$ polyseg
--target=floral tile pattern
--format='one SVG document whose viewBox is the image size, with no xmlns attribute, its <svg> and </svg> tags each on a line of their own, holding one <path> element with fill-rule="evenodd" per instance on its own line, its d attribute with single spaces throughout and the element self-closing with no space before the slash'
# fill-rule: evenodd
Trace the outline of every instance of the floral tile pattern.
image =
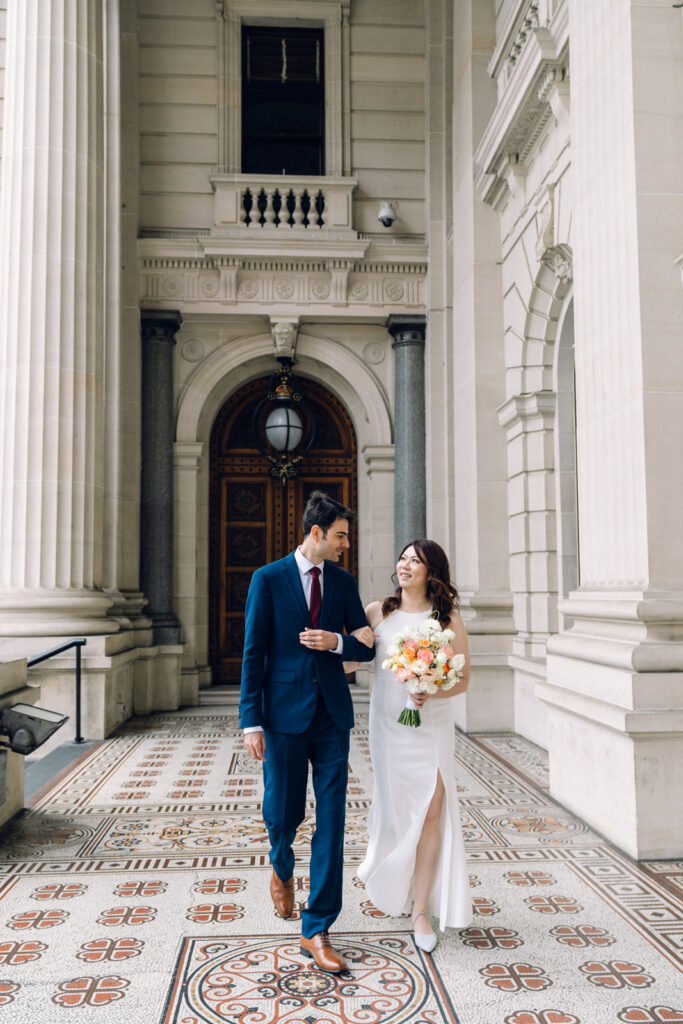
<svg viewBox="0 0 683 1024">
<path fill-rule="evenodd" d="M 257 766 L 245 756 L 233 707 L 154 715 L 133 722 L 96 747 L 3 833 L 0 849 L 0 1004 L 6 1024 L 36 1024 L 70 1019 L 137 1024 L 214 1024 L 253 1019 L 262 1024 L 484 1024 L 663 1024 L 683 1020 L 681 981 L 683 863 L 675 862 L 633 863 L 548 797 L 544 781 L 544 751 L 513 735 L 457 737 L 456 765 L 474 913 L 470 927 L 444 934 L 431 957 L 414 946 L 408 918 L 392 919 L 373 906 L 355 872 L 366 844 L 365 823 L 373 789 L 365 711 L 352 737 L 347 810 L 344 907 L 334 936 L 351 969 L 338 977 L 321 973 L 298 952 L 299 918 L 308 894 L 307 858 L 314 825 L 313 803 L 296 839 L 295 912 L 291 922 L 278 918 L 268 896 L 268 841 L 260 815 L 262 787 Z"/>
</svg>

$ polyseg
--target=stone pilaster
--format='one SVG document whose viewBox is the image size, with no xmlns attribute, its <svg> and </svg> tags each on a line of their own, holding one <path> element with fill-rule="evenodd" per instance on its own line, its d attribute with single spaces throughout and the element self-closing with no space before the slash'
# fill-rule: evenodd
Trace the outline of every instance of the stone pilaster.
<svg viewBox="0 0 683 1024">
<path fill-rule="evenodd" d="M 580 587 L 560 607 L 575 623 L 548 643 L 548 684 L 538 688 L 548 705 L 551 793 L 635 857 L 674 857 L 683 854 L 683 817 L 673 812 L 683 770 L 683 554 L 677 535 L 683 498 L 683 463 L 671 453 L 683 419 L 683 366 L 680 355 L 680 284 L 674 263 L 680 250 L 683 197 L 680 174 L 680 127 L 683 116 L 683 90 L 673 87 L 683 65 L 683 39 L 668 8 L 614 0 L 588 6 L 575 0 L 570 8 L 572 105 L 571 117 L 575 278 L 575 329 Z"/>
<path fill-rule="evenodd" d="M 8 8 L 3 171 L 0 205 L 0 461 L 0 636 L 32 636 L 115 632 L 119 625 L 105 616 L 112 600 L 102 592 L 103 453 L 104 442 L 103 377 L 104 156 L 103 151 L 103 43 L 102 4 L 91 0 L 21 0 Z"/>
<path fill-rule="evenodd" d="M 141 545 L 141 586 L 149 602 L 148 613 L 152 620 L 155 644 L 176 645 L 180 642 L 180 627 L 174 611 L 174 555 L 173 458 L 174 428 L 173 379 L 173 351 L 175 336 L 182 322 L 179 313 L 172 311 L 156 311 L 151 313 L 142 313 L 142 440 L 141 501 L 140 535 Z"/>
<path fill-rule="evenodd" d="M 394 339 L 392 344 L 395 354 L 395 396 L 394 419 L 395 440 L 394 457 L 395 480 L 394 497 L 394 542 L 396 554 L 411 540 L 424 537 L 426 532 L 425 417 L 425 344 L 426 322 L 424 316 L 407 316 L 391 315 L 387 322 L 387 329 Z"/>
<path fill-rule="evenodd" d="M 467 731 L 513 729 L 514 693 L 509 658 L 514 627 L 509 587 L 505 449 L 504 438 L 496 421 L 495 408 L 504 398 L 504 335 L 501 312 L 502 304 L 500 229 L 497 217 L 475 191 L 472 174 L 473 156 L 496 104 L 496 89 L 487 69 L 495 43 L 494 5 L 471 0 L 460 0 L 453 8 L 450 86 L 442 105 L 447 113 L 452 108 L 452 137 L 444 139 L 444 165 L 453 160 L 447 180 L 451 196 L 438 223 L 430 224 L 430 252 L 434 231 L 447 236 L 450 219 L 449 262 L 442 260 L 446 272 L 450 271 L 447 330 L 451 348 L 434 364 L 430 380 L 430 400 L 437 396 L 442 408 L 431 414 L 434 422 L 440 417 L 442 442 L 432 454 L 431 479 L 438 479 L 442 463 L 450 461 L 449 493 L 446 506 L 448 520 L 439 532 L 452 531 L 452 566 L 461 601 L 461 614 L 469 635 L 473 681 L 466 694 L 456 698 L 456 722 Z M 446 32 L 430 32 L 430 52 L 437 51 Z M 430 353 L 436 347 L 430 307 Z M 438 137 L 438 119 L 430 118 L 432 133 Z M 432 306 L 438 308 L 444 302 L 438 294 L 432 297 Z M 451 387 L 437 383 L 444 370 Z"/>
</svg>

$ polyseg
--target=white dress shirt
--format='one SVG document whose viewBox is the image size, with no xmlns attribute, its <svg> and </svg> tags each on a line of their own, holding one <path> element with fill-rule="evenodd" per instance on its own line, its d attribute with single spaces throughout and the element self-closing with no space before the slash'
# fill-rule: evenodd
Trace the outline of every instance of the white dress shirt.
<svg viewBox="0 0 683 1024">
<path fill-rule="evenodd" d="M 310 610 L 310 603 L 312 582 L 311 569 L 316 565 L 303 555 L 299 547 L 294 554 L 307 606 Z M 324 591 L 324 562 L 318 565 L 320 572 L 319 580 L 321 592 L 321 599 Z M 337 648 L 332 649 L 332 653 L 343 655 L 343 640 L 341 634 L 337 634 L 338 640 Z M 262 731 L 262 726 L 253 726 L 244 728 L 244 734 L 256 731 Z"/>
</svg>

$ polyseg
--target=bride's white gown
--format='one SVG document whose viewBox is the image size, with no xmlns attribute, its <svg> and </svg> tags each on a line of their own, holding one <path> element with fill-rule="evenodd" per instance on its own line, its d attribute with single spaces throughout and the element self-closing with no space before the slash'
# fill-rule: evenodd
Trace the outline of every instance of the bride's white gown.
<svg viewBox="0 0 683 1024">
<path fill-rule="evenodd" d="M 422 725 L 415 729 L 397 722 L 408 692 L 391 671 L 381 669 L 388 647 L 398 630 L 409 624 L 417 624 L 426 618 L 425 613 L 407 613 L 397 609 L 375 627 L 378 635 L 375 663 L 375 680 L 371 698 L 369 736 L 374 775 L 374 792 L 368 820 L 369 843 L 365 858 L 358 873 L 373 904 L 385 913 L 395 917 L 411 911 L 416 848 L 439 771 L 445 786 L 444 810 L 442 815 L 440 855 L 428 911 L 439 919 L 440 928 L 468 926 L 471 919 L 471 902 L 456 787 L 454 751 L 454 711 L 452 699 L 429 699 L 421 709 Z"/>
</svg>

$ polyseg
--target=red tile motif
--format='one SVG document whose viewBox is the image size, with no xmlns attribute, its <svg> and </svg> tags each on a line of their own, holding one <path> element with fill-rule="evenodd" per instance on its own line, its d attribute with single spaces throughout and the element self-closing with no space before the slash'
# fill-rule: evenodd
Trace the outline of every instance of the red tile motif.
<svg viewBox="0 0 683 1024">
<path fill-rule="evenodd" d="M 241 919 L 244 915 L 244 908 L 235 904 L 205 904 L 189 908 L 185 918 L 196 923 L 228 922 L 234 920 Z"/>
<path fill-rule="evenodd" d="M 14 1002 L 15 993 L 19 991 L 21 986 L 20 985 L 9 980 L 4 980 L 0 979 L 0 1006 Z"/>
<path fill-rule="evenodd" d="M 624 1024 L 681 1024 L 683 1020 L 683 1009 L 676 1010 L 669 1006 L 654 1006 L 649 1008 L 637 1006 L 623 1008 L 617 1015 L 617 1019 Z"/>
<path fill-rule="evenodd" d="M 7 941 L 0 943 L 0 964 L 6 964 L 12 966 L 19 966 L 40 959 L 43 952 L 49 947 L 45 944 L 37 941 L 21 942 Z"/>
<path fill-rule="evenodd" d="M 469 886 L 473 888 L 481 885 L 481 882 L 477 875 L 469 874 L 468 878 Z"/>
<path fill-rule="evenodd" d="M 556 896 L 543 897 L 539 896 L 530 897 L 524 900 L 525 904 L 533 911 L 546 914 L 569 913 L 578 913 L 584 909 L 577 901 L 570 897 L 560 895 Z"/>
<path fill-rule="evenodd" d="M 160 881 L 132 881 L 122 883 L 115 887 L 113 891 L 115 895 L 123 897 L 149 897 L 162 894 L 166 892 L 168 887 L 166 882 Z"/>
<path fill-rule="evenodd" d="M 36 911 L 20 913 L 12 917 L 7 926 L 15 930 L 22 930 L 31 928 L 40 929 L 44 929 L 62 925 L 70 915 L 68 911 L 54 910 L 48 911 Z"/>
<path fill-rule="evenodd" d="M 31 898 L 36 900 L 69 899 L 82 895 L 87 891 L 87 885 L 77 884 L 52 884 L 40 887 L 31 893 Z"/>
<path fill-rule="evenodd" d="M 552 985 L 552 980 L 547 977 L 543 968 L 525 963 L 515 963 L 511 964 L 490 964 L 478 971 L 484 979 L 486 985 L 503 992 L 536 991 L 544 990 Z"/>
<path fill-rule="evenodd" d="M 473 898 L 472 904 L 474 914 L 488 916 L 494 915 L 499 913 L 500 909 L 494 901 L 490 899 L 481 897 Z"/>
<path fill-rule="evenodd" d="M 525 944 L 519 936 L 518 932 L 501 927 L 483 928 L 471 927 L 460 931 L 460 935 L 464 944 L 473 948 L 484 949 L 500 948 L 505 949 L 513 949 Z"/>
<path fill-rule="evenodd" d="M 553 876 L 546 872 L 540 871 L 511 871 L 505 873 L 504 876 L 509 884 L 518 886 L 549 885 L 557 884 Z"/>
<path fill-rule="evenodd" d="M 544 1010 L 520 1010 L 504 1018 L 504 1024 L 581 1024 L 579 1018 L 571 1014 L 564 1011 L 552 1009 Z"/>
<path fill-rule="evenodd" d="M 156 917 L 157 911 L 155 908 L 147 906 L 134 907 L 118 907 L 105 910 L 97 919 L 97 923 L 112 927 L 127 925 L 139 925 L 147 923 L 151 921 Z"/>
<path fill-rule="evenodd" d="M 586 977 L 589 982 L 595 986 L 610 989 L 633 988 L 646 988 L 653 984 L 656 979 L 651 975 L 647 974 L 642 966 L 622 961 L 600 962 L 591 961 L 580 965 L 579 969 Z"/>
<path fill-rule="evenodd" d="M 368 917 L 380 919 L 381 918 L 386 918 L 389 916 L 377 908 L 369 899 L 360 904 L 360 908 L 363 915 Z"/>
<path fill-rule="evenodd" d="M 550 930 L 549 934 L 555 938 L 558 943 L 577 948 L 591 946 L 605 947 L 615 943 L 617 939 L 604 929 L 589 925 L 579 925 L 575 926 L 561 925 Z"/>
<path fill-rule="evenodd" d="M 82 944 L 76 955 L 78 959 L 88 962 L 119 961 L 140 955 L 144 947 L 144 941 L 132 938 L 110 939 L 104 938 L 90 941 Z"/>
<path fill-rule="evenodd" d="M 205 879 L 194 883 L 192 891 L 199 894 L 208 895 L 231 894 L 245 890 L 247 885 L 245 880 L 237 878 L 213 878 L 211 879 Z"/>
<path fill-rule="evenodd" d="M 116 976 L 105 977 L 83 977 L 69 980 L 58 985 L 58 992 L 51 997 L 53 1003 L 62 1007 L 103 1006 L 124 998 L 126 989 L 130 984 L 129 980 Z"/>
</svg>

